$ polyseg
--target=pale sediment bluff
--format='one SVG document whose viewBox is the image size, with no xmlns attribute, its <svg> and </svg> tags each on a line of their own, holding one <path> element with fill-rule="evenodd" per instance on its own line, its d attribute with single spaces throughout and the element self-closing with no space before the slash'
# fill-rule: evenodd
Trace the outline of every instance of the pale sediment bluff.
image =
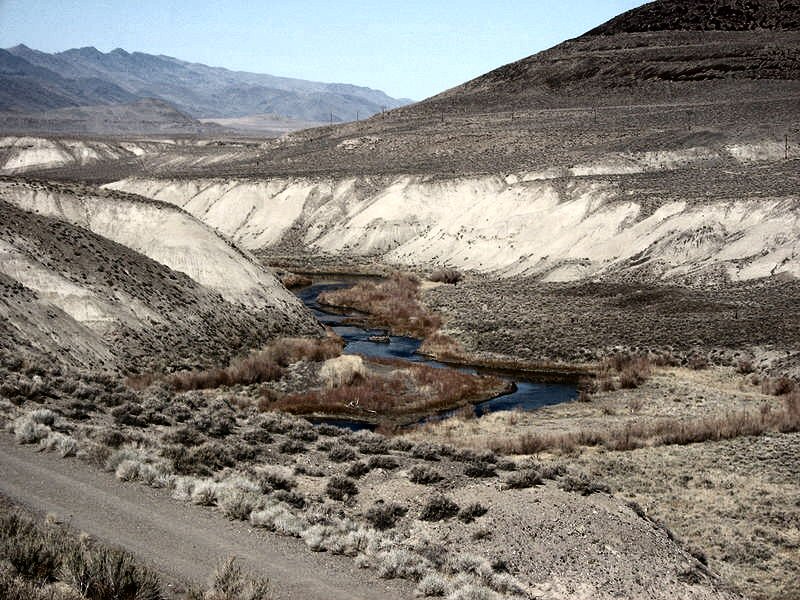
<svg viewBox="0 0 800 600">
<path fill-rule="evenodd" d="M 225 362 L 229 357 L 282 335 L 317 335 L 322 331 L 309 312 L 277 279 L 249 256 L 190 215 L 170 205 L 123 194 L 70 185 L 4 179 L 0 184 L 0 314 L 5 318 L 0 326 L 0 349 L 5 348 L 46 355 L 63 364 L 93 368 L 149 369 L 165 365 L 184 366 Z"/>
<path fill-rule="evenodd" d="M 50 185 L 38 182 L 4 181 L 0 183 L 0 197 L 24 210 L 65 220 L 132 249 L 176 271 L 184 273 L 200 284 L 221 294 L 227 301 L 256 307 L 273 306 L 297 312 L 300 305 L 296 298 L 283 287 L 272 273 L 264 269 L 244 252 L 182 210 L 177 210 L 171 205 L 108 192 L 96 194 L 78 192 L 68 186 Z"/>
<path fill-rule="evenodd" d="M 218 142 L 212 139 L 167 138 L 161 137 L 141 137 L 123 140 L 59 137 L 21 136 L 7 136 L 0 139 L 0 175 L 18 175 L 35 171 L 45 171 L 55 169 L 95 168 L 99 174 L 110 166 L 128 165 L 131 171 L 185 168 L 206 168 L 217 164 L 230 162 L 250 156 L 249 144 L 241 142 Z"/>
<path fill-rule="evenodd" d="M 137 158 L 162 150 L 168 145 L 164 142 L 134 141 L 106 142 L 91 140 L 69 139 L 55 139 L 26 136 L 20 137 L 8 136 L 0 139 L 0 174 L 15 174 L 34 169 L 53 168 L 69 165 L 86 165 L 109 161 Z"/>
<path fill-rule="evenodd" d="M 663 281 L 745 280 L 779 274 L 800 275 L 800 192 L 769 188 L 727 192 L 712 180 L 703 183 L 694 195 L 680 187 L 681 178 L 713 178 L 716 172 L 736 181 L 739 172 L 757 178 L 759 169 L 791 168 L 797 161 L 785 161 L 783 145 L 775 142 L 753 142 L 668 151 L 606 154 L 584 164 L 499 176 L 384 176 L 341 178 L 203 179 L 130 178 L 106 186 L 175 204 L 251 251 L 266 250 L 287 243 L 300 244 L 310 252 L 342 257 L 363 256 L 402 266 L 445 265 L 508 276 L 529 275 L 548 281 L 568 281 L 608 275 Z M 630 186 L 626 178 L 646 175 L 656 178 Z"/>
</svg>

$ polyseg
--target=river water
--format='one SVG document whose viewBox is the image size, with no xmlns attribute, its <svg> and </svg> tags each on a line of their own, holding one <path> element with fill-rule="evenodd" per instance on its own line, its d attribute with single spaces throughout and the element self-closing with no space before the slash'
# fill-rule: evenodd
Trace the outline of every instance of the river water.
<svg viewBox="0 0 800 600">
<path fill-rule="evenodd" d="M 400 359 L 437 368 L 455 368 L 468 373 L 491 374 L 500 376 L 514 383 L 516 388 L 513 392 L 476 404 L 474 408 L 476 416 L 481 416 L 492 412 L 518 409 L 529 410 L 573 400 L 577 397 L 577 386 L 573 383 L 547 383 L 534 381 L 533 376 L 517 372 L 500 372 L 489 369 L 448 365 L 428 358 L 417 353 L 421 343 L 419 339 L 401 336 L 389 336 L 389 343 L 372 341 L 371 337 L 388 335 L 384 329 L 366 329 L 345 323 L 347 319 L 353 317 L 355 313 L 338 314 L 318 304 L 318 296 L 323 292 L 345 288 L 353 285 L 353 281 L 329 281 L 325 280 L 301 289 L 295 292 L 298 297 L 314 314 L 321 323 L 331 327 L 345 342 L 344 354 L 359 354 L 369 357 Z M 448 414 L 432 415 L 432 418 L 442 418 Z"/>
</svg>

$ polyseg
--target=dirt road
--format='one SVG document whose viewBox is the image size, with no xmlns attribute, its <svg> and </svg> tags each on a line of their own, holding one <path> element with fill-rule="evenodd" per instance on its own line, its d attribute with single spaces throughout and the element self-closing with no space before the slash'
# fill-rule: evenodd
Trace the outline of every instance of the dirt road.
<svg viewBox="0 0 800 600">
<path fill-rule="evenodd" d="M 176 502 L 160 491 L 122 482 L 75 459 L 61 459 L 53 455 L 37 453 L 34 448 L 18 446 L 9 435 L 0 433 L 0 493 L 37 512 L 54 514 L 78 530 L 87 532 L 105 542 L 123 547 L 159 571 L 175 594 L 188 583 L 204 583 L 221 558 L 236 555 L 251 571 L 270 578 L 276 597 L 284 599 L 323 600 L 381 600 L 412 597 L 411 588 L 405 583 L 379 580 L 373 572 L 358 570 L 351 559 L 310 552 L 301 541 L 273 535 L 250 528 L 246 523 L 231 522 L 211 510 Z"/>
</svg>

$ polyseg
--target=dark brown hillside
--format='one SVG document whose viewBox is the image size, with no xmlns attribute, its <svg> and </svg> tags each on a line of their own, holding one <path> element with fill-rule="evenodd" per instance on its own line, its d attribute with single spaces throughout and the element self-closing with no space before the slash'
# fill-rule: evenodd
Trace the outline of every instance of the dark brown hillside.
<svg viewBox="0 0 800 600">
<path fill-rule="evenodd" d="M 727 31 L 748 31 L 760 29 L 771 30 L 800 30 L 800 3 L 796 0 L 659 0 L 627 12 L 590 31 L 586 35 L 613 35 L 623 33 L 676 30 L 710 31 L 714 30 Z"/>
</svg>

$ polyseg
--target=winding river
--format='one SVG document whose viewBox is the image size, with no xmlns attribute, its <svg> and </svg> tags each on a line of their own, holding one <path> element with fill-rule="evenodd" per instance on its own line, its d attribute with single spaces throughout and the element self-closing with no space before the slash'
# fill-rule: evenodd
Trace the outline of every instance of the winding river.
<svg viewBox="0 0 800 600">
<path fill-rule="evenodd" d="M 428 358 L 417 353 L 421 343 L 419 339 L 401 336 L 389 336 L 389 343 L 370 340 L 376 336 L 387 336 L 387 332 L 382 329 L 366 329 L 346 323 L 355 313 L 335 313 L 319 304 L 318 297 L 321 293 L 353 286 L 354 281 L 324 279 L 295 291 L 296 295 L 314 314 L 321 323 L 331 327 L 345 342 L 344 354 L 358 354 L 369 357 L 400 359 L 437 368 L 457 368 L 462 371 L 474 374 L 494 374 L 513 382 L 516 386 L 513 392 L 476 404 L 474 413 L 479 417 L 489 413 L 516 409 L 531 410 L 573 400 L 577 395 L 576 385 L 572 383 L 546 383 L 535 381 L 532 375 L 518 372 L 500 372 L 490 369 L 449 365 Z M 447 417 L 449 412 L 430 417 L 435 418 Z M 350 426 L 349 422 L 342 421 L 341 425 Z"/>
</svg>

